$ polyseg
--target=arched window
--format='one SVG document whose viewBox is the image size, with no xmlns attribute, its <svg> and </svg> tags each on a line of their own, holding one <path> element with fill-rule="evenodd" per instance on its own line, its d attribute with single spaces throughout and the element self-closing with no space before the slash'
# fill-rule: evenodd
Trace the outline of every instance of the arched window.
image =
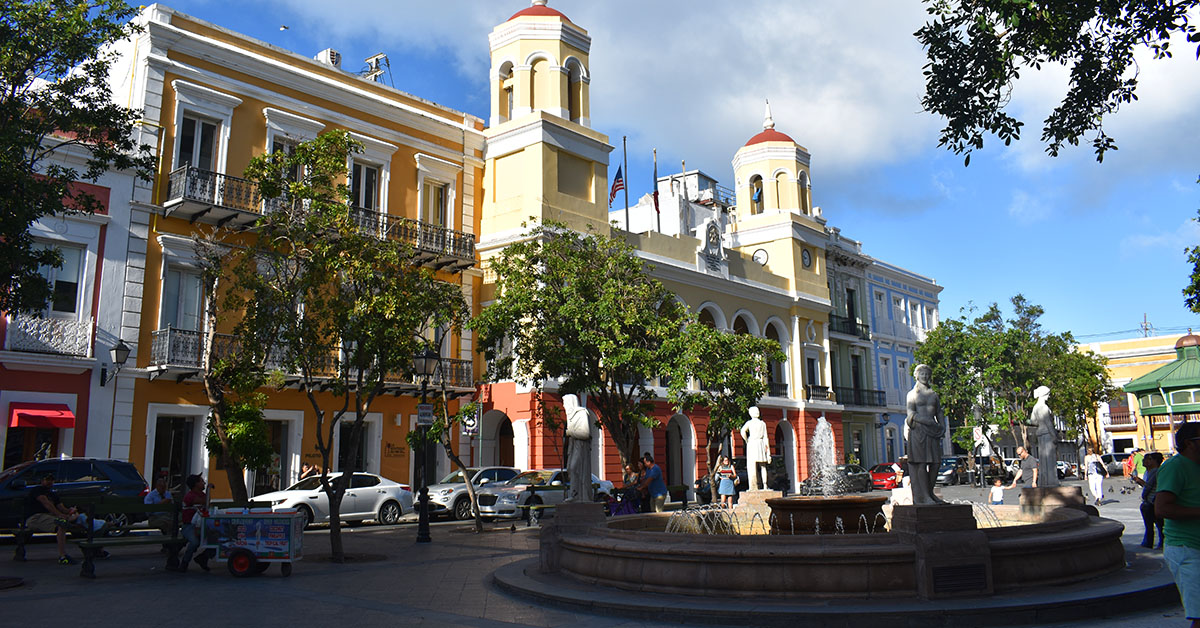
<svg viewBox="0 0 1200 628">
<path fill-rule="evenodd" d="M 809 178 L 806 172 L 800 172 L 798 177 L 797 188 L 798 195 L 797 197 L 800 210 L 807 215 L 811 215 L 811 210 L 810 187 Z"/>
<path fill-rule="evenodd" d="M 715 329 L 717 326 L 711 310 L 705 309 L 700 312 L 698 319 L 699 323 Z"/>
<path fill-rule="evenodd" d="M 788 208 L 792 206 L 789 190 L 787 183 L 788 176 L 786 172 L 778 172 L 775 177 L 775 185 L 776 205 L 778 209 Z"/>
<path fill-rule="evenodd" d="M 515 105 L 513 70 L 513 63 L 509 61 L 502 64 L 498 74 L 500 94 L 499 95 L 499 112 L 502 117 L 502 121 L 507 121 L 512 119 Z"/>
<path fill-rule="evenodd" d="M 582 66 L 578 60 L 574 59 L 570 59 L 567 63 L 568 78 L 567 105 L 568 116 L 571 121 L 579 122 L 583 115 L 582 107 L 583 97 L 583 79 L 584 75 Z"/>
<path fill-rule="evenodd" d="M 763 182 L 762 177 L 758 175 L 754 175 L 750 180 L 751 204 L 751 215 L 763 213 Z"/>
<path fill-rule="evenodd" d="M 734 333 L 739 334 L 749 334 L 749 328 L 747 323 L 744 317 L 738 316 L 735 320 L 733 328 Z"/>
</svg>

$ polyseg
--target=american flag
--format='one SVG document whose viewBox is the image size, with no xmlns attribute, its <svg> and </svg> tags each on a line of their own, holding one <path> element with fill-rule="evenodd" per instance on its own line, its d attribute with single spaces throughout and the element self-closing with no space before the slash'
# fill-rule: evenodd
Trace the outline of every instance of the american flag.
<svg viewBox="0 0 1200 628">
<path fill-rule="evenodd" d="M 610 208 L 615 197 L 618 192 L 625 189 L 625 183 L 622 174 L 621 167 L 618 167 L 617 173 L 614 179 L 608 202 L 609 203 Z"/>
</svg>

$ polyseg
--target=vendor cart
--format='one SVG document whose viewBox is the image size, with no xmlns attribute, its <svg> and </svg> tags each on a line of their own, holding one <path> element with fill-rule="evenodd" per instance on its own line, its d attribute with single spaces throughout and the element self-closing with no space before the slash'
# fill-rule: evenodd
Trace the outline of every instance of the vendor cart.
<svg viewBox="0 0 1200 628">
<path fill-rule="evenodd" d="M 256 510 L 213 511 L 203 519 L 204 536 L 200 550 L 209 552 L 217 560 L 226 561 L 229 572 L 236 577 L 247 577 L 265 572 L 272 563 L 279 563 L 282 575 L 286 577 L 291 574 L 292 563 L 302 558 L 303 530 L 305 526 L 305 518 L 294 511 L 273 512 Z"/>
</svg>

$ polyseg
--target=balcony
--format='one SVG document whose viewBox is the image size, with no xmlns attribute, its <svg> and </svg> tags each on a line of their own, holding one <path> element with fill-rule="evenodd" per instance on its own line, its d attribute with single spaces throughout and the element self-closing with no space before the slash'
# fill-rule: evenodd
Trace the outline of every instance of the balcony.
<svg viewBox="0 0 1200 628">
<path fill-rule="evenodd" d="M 351 217 L 361 228 L 382 238 L 404 243 L 413 247 L 418 263 L 437 269 L 444 269 L 456 272 L 475 264 L 475 236 L 471 234 L 407 218 L 386 214 L 373 210 L 351 206 Z"/>
<path fill-rule="evenodd" d="M 805 398 L 809 401 L 833 401 L 833 397 L 829 388 L 825 386 L 806 384 L 805 387 Z"/>
<path fill-rule="evenodd" d="M 25 314 L 15 314 L 8 319 L 5 348 L 10 351 L 50 354 L 83 357 L 91 357 L 91 341 L 93 326 L 93 318 L 87 317 L 83 320 L 48 318 Z"/>
<path fill-rule="evenodd" d="M 897 321 L 885 318 L 886 314 L 880 320 L 876 320 L 876 324 L 874 330 L 877 334 L 885 335 L 900 341 L 919 342 L 924 342 L 926 335 L 926 330 L 920 328 L 901 321 Z"/>
<path fill-rule="evenodd" d="M 165 374 L 181 381 L 199 374 L 201 365 L 201 356 L 204 333 L 195 331 L 167 328 L 152 332 L 150 368 L 159 375 Z M 442 384 L 457 393 L 474 391 L 473 365 L 470 360 L 442 358 L 440 371 L 430 383 L 436 391 Z M 420 387 L 419 379 L 408 373 L 398 373 L 384 378 L 388 391 L 395 394 L 416 393 Z M 215 334 L 213 352 L 219 357 L 232 354 L 237 346 L 234 337 L 226 334 Z M 332 378 L 337 374 L 338 362 L 336 355 L 332 355 L 316 367 L 317 377 Z M 281 355 L 269 355 L 264 366 L 269 370 L 283 370 Z M 285 385 L 296 385 L 299 381 L 296 373 L 286 373 Z"/>
<path fill-rule="evenodd" d="M 830 328 L 832 332 L 858 337 L 865 340 L 870 340 L 870 329 L 866 324 L 860 323 L 850 318 L 834 314 L 830 314 Z"/>
<path fill-rule="evenodd" d="M 193 222 L 202 221 L 219 225 L 249 226 L 280 201 L 276 199 L 263 200 L 255 183 L 245 179 L 186 166 L 173 171 L 169 176 L 166 199 L 163 204 L 166 215 L 183 218 Z M 351 218 L 361 227 L 379 237 L 405 243 L 413 247 L 417 263 L 437 269 L 458 271 L 475 264 L 475 235 L 415 220 L 351 206 Z"/>
<path fill-rule="evenodd" d="M 773 382 L 768 382 L 768 396 L 775 397 L 780 397 L 784 398 L 788 397 L 789 391 L 789 387 L 787 383 Z"/>
<path fill-rule="evenodd" d="M 1127 411 L 1111 411 L 1108 415 L 1108 427 L 1117 429 L 1136 428 L 1136 416 Z"/>
<path fill-rule="evenodd" d="M 184 218 L 194 223 L 201 220 L 223 226 L 232 222 L 235 226 L 247 226 L 254 223 L 263 213 L 263 201 L 256 184 L 248 180 L 184 165 L 169 174 L 166 197 L 163 205 L 166 215 Z"/>
<path fill-rule="evenodd" d="M 878 390 L 861 389 L 848 387 L 835 387 L 834 390 L 837 401 L 843 405 L 847 405 L 877 407 L 886 407 L 886 395 L 884 391 Z"/>
</svg>

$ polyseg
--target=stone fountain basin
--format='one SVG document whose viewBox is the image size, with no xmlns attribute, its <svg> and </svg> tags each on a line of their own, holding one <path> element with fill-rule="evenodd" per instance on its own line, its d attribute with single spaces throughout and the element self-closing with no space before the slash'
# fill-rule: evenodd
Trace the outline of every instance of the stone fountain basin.
<svg viewBox="0 0 1200 628">
<path fill-rule="evenodd" d="M 771 509 L 771 534 L 797 534 L 834 533 L 840 518 L 841 530 L 848 534 L 872 531 L 877 527 L 882 528 L 882 508 L 889 499 L 888 495 L 843 495 L 839 496 L 801 496 L 767 499 L 766 503 Z"/>
<path fill-rule="evenodd" d="M 915 538 L 897 533 L 739 536 L 665 533 L 669 513 L 615 517 L 580 534 L 563 534 L 557 542 L 559 572 L 578 581 L 637 591 L 701 596 L 800 598 L 908 598 L 918 595 Z M 997 507 L 999 517 L 1016 525 L 981 530 L 987 540 L 991 561 L 993 591 L 1002 592 L 1083 581 L 1123 569 L 1125 552 L 1120 540 L 1123 524 L 1071 509 L 1057 509 L 1033 516 L 1014 506 Z"/>
</svg>

